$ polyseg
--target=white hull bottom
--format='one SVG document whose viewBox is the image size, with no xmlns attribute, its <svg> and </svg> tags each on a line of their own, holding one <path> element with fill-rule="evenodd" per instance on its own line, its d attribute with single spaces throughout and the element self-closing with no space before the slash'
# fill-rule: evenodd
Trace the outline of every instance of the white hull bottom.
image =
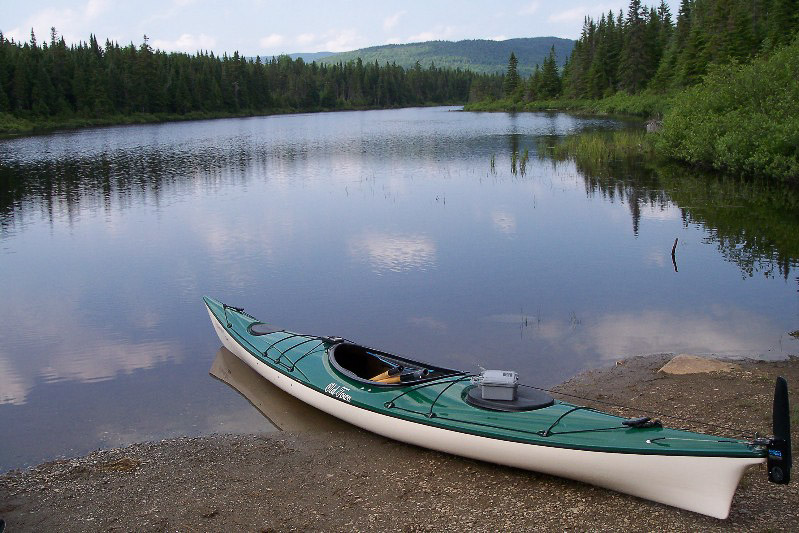
<svg viewBox="0 0 799 533">
<path fill-rule="evenodd" d="M 742 458 L 642 455 L 576 450 L 505 441 L 423 425 L 362 409 L 300 384 L 257 359 L 233 339 L 209 310 L 211 321 L 223 345 L 262 376 L 283 390 L 310 405 L 342 420 L 385 437 L 415 445 L 461 456 L 568 478 L 718 518 L 727 518 L 733 496 L 741 477 L 748 466 L 764 463 L 764 458 Z"/>
</svg>

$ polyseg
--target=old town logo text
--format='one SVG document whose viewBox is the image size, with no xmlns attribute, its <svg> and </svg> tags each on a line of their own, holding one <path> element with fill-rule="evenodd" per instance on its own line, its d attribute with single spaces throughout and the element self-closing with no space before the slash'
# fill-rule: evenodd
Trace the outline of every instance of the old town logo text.
<svg viewBox="0 0 799 533">
<path fill-rule="evenodd" d="M 351 396 L 347 392 L 352 390 L 342 385 L 339 385 L 335 383 L 330 383 L 324 389 L 326 393 L 336 398 L 343 400 L 347 402 L 351 402 Z"/>
</svg>

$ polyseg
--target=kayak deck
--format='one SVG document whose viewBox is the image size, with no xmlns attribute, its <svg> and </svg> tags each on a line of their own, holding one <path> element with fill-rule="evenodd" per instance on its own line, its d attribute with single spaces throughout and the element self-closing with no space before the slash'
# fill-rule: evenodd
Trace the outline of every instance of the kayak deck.
<svg viewBox="0 0 799 533">
<path fill-rule="evenodd" d="M 469 374 L 392 356 L 396 360 L 402 360 L 432 370 L 425 378 L 407 383 L 399 383 L 388 386 L 354 376 L 331 363 L 329 353 L 333 347 L 341 343 L 341 339 L 301 335 L 282 330 L 266 328 L 259 331 L 260 322 L 243 312 L 206 298 L 207 307 L 238 343 L 256 358 L 296 382 L 362 409 L 434 427 L 496 439 L 560 448 L 630 454 L 758 458 L 764 457 L 763 450 L 742 441 L 663 427 L 635 428 L 622 425 L 624 418 L 557 400 L 547 407 L 521 412 L 506 412 L 486 409 L 470 405 L 465 398 L 472 386 Z"/>
</svg>

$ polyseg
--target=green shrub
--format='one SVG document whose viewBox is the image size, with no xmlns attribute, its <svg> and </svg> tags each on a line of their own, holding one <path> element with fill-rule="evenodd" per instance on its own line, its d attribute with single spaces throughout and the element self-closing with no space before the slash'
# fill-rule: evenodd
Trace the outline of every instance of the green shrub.
<svg viewBox="0 0 799 533">
<path fill-rule="evenodd" d="M 19 118 L 7 113 L 0 113 L 0 135 L 11 134 L 11 135 L 25 133 L 33 130 L 33 125 L 25 119 Z"/>
<path fill-rule="evenodd" d="M 741 176 L 763 176 L 788 180 L 799 180 L 799 83 L 797 77 L 799 70 L 799 38 L 790 45 L 784 47 L 765 59 L 757 59 L 746 65 L 730 64 L 713 68 L 702 83 L 677 95 L 664 118 L 662 131 L 657 144 L 659 151 L 667 156 Z"/>
</svg>

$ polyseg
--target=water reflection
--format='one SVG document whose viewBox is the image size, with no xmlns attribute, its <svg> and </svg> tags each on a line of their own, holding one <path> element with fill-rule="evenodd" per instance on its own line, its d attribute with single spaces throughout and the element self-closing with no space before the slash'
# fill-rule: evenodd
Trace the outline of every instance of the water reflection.
<svg viewBox="0 0 799 533">
<path fill-rule="evenodd" d="M 290 432 L 329 432 L 354 431 L 354 427 L 316 409 L 286 393 L 261 376 L 223 346 L 217 353 L 209 372 L 211 376 L 225 383 L 244 397 L 277 429 Z"/>
<path fill-rule="evenodd" d="M 714 355 L 726 357 L 746 357 L 759 352 L 765 346 L 772 346 L 775 352 L 799 353 L 799 342 L 765 317 L 741 309 L 714 307 L 708 313 L 687 313 L 678 315 L 655 309 L 649 309 L 634 313 L 615 313 L 578 315 L 572 312 L 568 317 L 557 319 L 517 314 L 491 315 L 486 320 L 520 326 L 522 335 L 545 343 L 550 346 L 568 346 L 570 352 L 588 355 L 599 354 L 602 359 L 610 361 L 634 354 L 661 353 L 666 345 L 669 352 Z"/>
<path fill-rule="evenodd" d="M 639 234 L 642 219 L 659 220 L 672 220 L 679 217 L 685 226 L 695 224 L 707 228 L 706 242 L 715 244 L 724 257 L 738 266 L 745 275 L 750 276 L 758 272 L 770 278 L 776 273 L 787 280 L 791 270 L 799 266 L 799 188 L 770 180 L 733 178 L 687 171 L 675 165 L 664 165 L 632 158 L 601 162 L 578 156 L 575 162 L 585 181 L 585 189 L 588 196 L 600 195 L 611 202 L 620 201 L 629 205 L 634 235 Z"/>
<path fill-rule="evenodd" d="M 511 213 L 504 211 L 493 211 L 491 216 L 494 225 L 499 232 L 510 235 L 516 232 L 516 227 L 517 225 L 515 216 Z"/>
<path fill-rule="evenodd" d="M 148 369 L 168 361 L 177 362 L 182 361 L 182 350 L 172 340 L 138 340 L 124 337 L 118 332 L 104 330 L 81 321 L 82 312 L 75 307 L 69 305 L 64 301 L 52 300 L 34 312 L 21 305 L 6 321 L 12 326 L 3 334 L 3 345 L 0 349 L 0 404 L 7 403 L 14 405 L 25 404 L 30 390 L 38 383 L 55 383 L 63 381 L 92 382 L 110 380 L 121 374 L 129 374 L 137 370 Z M 144 325 L 157 318 L 145 314 L 142 318 Z M 10 293 L 7 303 L 17 302 Z M 69 332 L 80 332 L 79 336 Z"/>
<path fill-rule="evenodd" d="M 435 266 L 436 256 L 436 246 L 430 237 L 424 235 L 402 234 L 393 234 L 370 232 L 353 237 L 350 243 L 350 251 L 354 256 L 364 259 L 370 263 L 375 272 L 401 272 L 411 270 L 423 270 Z"/>
</svg>

